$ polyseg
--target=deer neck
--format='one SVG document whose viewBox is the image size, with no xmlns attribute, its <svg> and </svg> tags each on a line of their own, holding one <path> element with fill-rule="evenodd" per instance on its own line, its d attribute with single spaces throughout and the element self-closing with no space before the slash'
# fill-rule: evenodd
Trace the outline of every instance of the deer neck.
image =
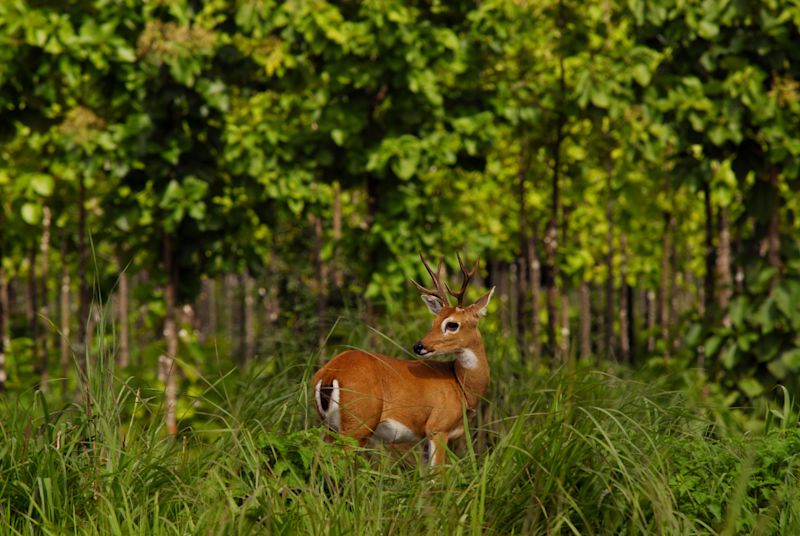
<svg viewBox="0 0 800 536">
<path fill-rule="evenodd" d="M 456 377 L 464 393 L 468 409 L 474 409 L 477 405 L 488 387 L 490 375 L 487 357 L 481 340 L 478 336 L 469 346 L 455 352 L 456 358 L 454 365 Z"/>
</svg>

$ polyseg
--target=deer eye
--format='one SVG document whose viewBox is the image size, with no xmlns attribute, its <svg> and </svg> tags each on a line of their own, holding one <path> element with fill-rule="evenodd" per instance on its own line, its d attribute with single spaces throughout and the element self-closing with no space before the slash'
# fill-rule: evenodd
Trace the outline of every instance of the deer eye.
<svg viewBox="0 0 800 536">
<path fill-rule="evenodd" d="M 455 322 L 447 322 L 444 328 L 448 331 L 454 331 L 458 330 L 459 326 L 459 324 Z"/>
</svg>

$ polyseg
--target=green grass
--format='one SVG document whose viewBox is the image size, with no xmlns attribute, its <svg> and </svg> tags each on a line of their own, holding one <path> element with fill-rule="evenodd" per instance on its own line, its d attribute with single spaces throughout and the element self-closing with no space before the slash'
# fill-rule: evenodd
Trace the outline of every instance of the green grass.
<svg viewBox="0 0 800 536">
<path fill-rule="evenodd" d="M 765 433 L 751 436 L 718 426 L 682 394 L 610 374 L 588 364 L 575 369 L 536 374 L 517 361 L 501 339 L 488 334 L 487 341 L 493 365 L 493 382 L 476 419 L 470 423 L 470 441 L 453 445 L 445 472 L 432 473 L 419 466 L 416 451 L 403 455 L 378 447 L 360 450 L 323 443 L 305 382 L 318 363 L 317 356 L 293 351 L 264 360 L 243 374 L 206 365 L 205 378 L 196 370 L 196 396 L 188 402 L 184 430 L 176 440 L 165 436 L 161 419 L 161 393 L 118 375 L 102 351 L 85 390 L 91 396 L 57 408 L 38 391 L 6 396 L 0 406 L 0 526 L 10 534 L 274 534 L 785 534 L 800 533 L 800 497 L 797 473 L 800 433 L 790 407 L 772 417 Z M 399 355 L 392 338 L 371 337 L 361 328 L 348 332 L 366 345 Z"/>
</svg>

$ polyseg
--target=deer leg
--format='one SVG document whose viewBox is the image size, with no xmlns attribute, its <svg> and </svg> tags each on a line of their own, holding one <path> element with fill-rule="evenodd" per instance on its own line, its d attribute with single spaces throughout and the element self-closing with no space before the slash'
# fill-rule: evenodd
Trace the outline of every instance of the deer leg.
<svg viewBox="0 0 800 536">
<path fill-rule="evenodd" d="M 447 434 L 443 432 L 436 432 L 428 435 L 428 456 L 427 456 L 431 468 L 442 465 L 445 460 L 447 445 Z"/>
</svg>

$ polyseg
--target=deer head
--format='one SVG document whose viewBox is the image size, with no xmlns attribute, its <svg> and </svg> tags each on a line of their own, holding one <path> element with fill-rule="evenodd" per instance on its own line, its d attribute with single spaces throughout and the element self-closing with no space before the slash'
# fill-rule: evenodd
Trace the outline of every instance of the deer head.
<svg viewBox="0 0 800 536">
<path fill-rule="evenodd" d="M 458 259 L 463 278 L 461 288 L 455 293 L 443 280 L 443 260 L 440 260 L 435 273 L 422 255 L 419 255 L 433 282 L 435 288 L 429 289 L 412 280 L 414 284 L 422 293 L 422 299 L 435 317 L 430 331 L 412 347 L 416 355 L 425 356 L 458 352 L 472 347 L 481 341 L 477 326 L 479 318 L 484 316 L 494 291 L 494 287 L 474 303 L 465 307 L 463 302 L 469 282 L 477 272 L 479 260 L 476 261 L 471 270 L 467 270 L 459 254 Z M 452 306 L 449 301 L 448 294 L 456 299 L 456 305 Z"/>
</svg>

